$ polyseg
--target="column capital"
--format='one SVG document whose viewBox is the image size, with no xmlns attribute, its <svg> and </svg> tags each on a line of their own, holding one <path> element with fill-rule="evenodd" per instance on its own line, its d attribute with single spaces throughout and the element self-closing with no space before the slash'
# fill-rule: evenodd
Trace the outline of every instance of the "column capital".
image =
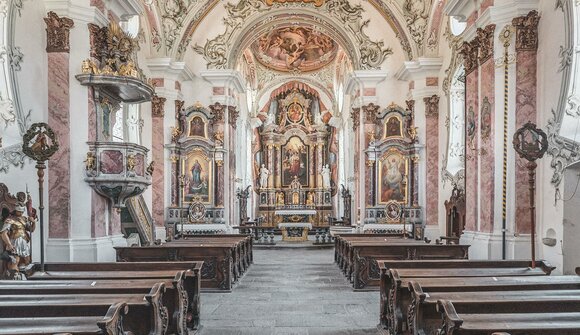
<svg viewBox="0 0 580 335">
<path fill-rule="evenodd" d="M 163 97 L 159 97 L 158 95 L 153 95 L 151 100 L 152 112 L 152 116 L 154 117 L 158 117 L 163 118 L 165 114 L 165 103 L 167 99 Z"/>
<path fill-rule="evenodd" d="M 47 41 L 47 45 L 46 49 L 47 53 L 51 53 L 62 52 L 69 53 L 70 49 L 70 29 L 75 26 L 73 20 L 67 17 L 61 17 L 53 11 L 49 11 L 46 18 L 44 18 L 46 25 Z"/>
<path fill-rule="evenodd" d="M 432 95 L 434 96 L 424 98 L 425 108 L 425 116 L 428 117 L 438 117 L 439 113 L 439 103 L 440 99 L 438 95 Z"/>
</svg>

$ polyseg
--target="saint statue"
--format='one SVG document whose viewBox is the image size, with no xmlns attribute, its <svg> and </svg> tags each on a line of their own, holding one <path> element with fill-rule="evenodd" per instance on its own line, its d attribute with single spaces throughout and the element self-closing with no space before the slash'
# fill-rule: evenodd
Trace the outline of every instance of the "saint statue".
<svg viewBox="0 0 580 335">
<path fill-rule="evenodd" d="M 306 205 L 313 206 L 314 204 L 314 193 L 312 192 L 308 192 L 307 198 Z"/>
<path fill-rule="evenodd" d="M 321 171 L 322 179 L 322 184 L 323 188 L 327 189 L 331 188 L 330 175 L 330 169 L 328 164 L 327 164 L 325 165 L 324 165 Z"/>
<path fill-rule="evenodd" d="M 263 189 L 268 187 L 268 177 L 270 173 L 268 169 L 266 168 L 264 164 L 262 164 L 260 170 L 260 188 L 262 188 Z"/>
<path fill-rule="evenodd" d="M 7 271 L 3 276 L 13 280 L 26 280 L 25 274 L 21 273 L 30 262 L 31 251 L 30 244 L 30 233 L 35 230 L 35 219 L 24 216 L 25 206 L 19 202 L 15 208 L 13 214 L 6 219 L 0 230 L 0 237 L 3 243 L 3 250 L 1 258 Z"/>
<path fill-rule="evenodd" d="M 284 193 L 282 192 L 278 192 L 277 195 L 277 199 L 276 201 L 277 205 L 284 205 Z"/>
</svg>

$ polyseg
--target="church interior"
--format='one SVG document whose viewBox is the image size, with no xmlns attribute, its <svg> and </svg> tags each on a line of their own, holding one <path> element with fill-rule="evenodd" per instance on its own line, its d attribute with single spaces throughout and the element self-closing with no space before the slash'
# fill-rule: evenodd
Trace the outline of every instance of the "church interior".
<svg viewBox="0 0 580 335">
<path fill-rule="evenodd" d="M 0 334 L 482 334 L 487 335 L 580 334 L 580 219 L 580 3 L 573 0 L 0 0 Z"/>
</svg>

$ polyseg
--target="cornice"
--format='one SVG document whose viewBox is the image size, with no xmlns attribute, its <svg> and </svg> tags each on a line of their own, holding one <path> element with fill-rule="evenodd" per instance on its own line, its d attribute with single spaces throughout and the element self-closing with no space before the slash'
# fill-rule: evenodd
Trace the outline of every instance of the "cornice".
<svg viewBox="0 0 580 335">
<path fill-rule="evenodd" d="M 45 8 L 47 12 L 52 11 L 62 17 L 67 17 L 73 20 L 78 25 L 79 21 L 86 23 L 94 23 L 100 26 L 106 26 L 109 22 L 108 18 L 96 8 L 91 6 L 84 6 L 78 5 L 69 0 L 44 0 Z"/>
<path fill-rule="evenodd" d="M 539 0 L 511 0 L 490 7 L 485 10 L 476 21 L 475 26 L 482 28 L 492 23 L 497 25 L 498 27 L 502 27 L 508 24 L 511 24 L 513 18 L 527 15 L 530 11 L 538 9 L 539 4 Z"/>
<path fill-rule="evenodd" d="M 444 10 L 443 8 L 444 13 L 450 16 L 456 17 L 460 22 L 465 22 L 470 15 L 478 8 L 477 0 L 449 0 L 445 5 Z"/>
<path fill-rule="evenodd" d="M 192 80 L 195 76 L 191 70 L 185 62 L 176 62 L 169 58 L 153 58 L 147 60 L 146 64 L 150 71 L 153 78 L 154 77 L 165 78 L 176 81 L 183 81 Z"/>
<path fill-rule="evenodd" d="M 128 17 L 141 14 L 144 12 L 144 8 L 138 0 L 113 0 L 108 3 L 109 9 L 113 11 L 116 14 L 123 19 L 125 19 Z"/>
<path fill-rule="evenodd" d="M 438 57 L 436 58 L 420 58 L 416 61 L 406 61 L 397 72 L 396 79 L 405 81 L 423 79 L 427 77 L 438 77 L 441 69 L 443 65 L 443 59 Z"/>
<path fill-rule="evenodd" d="M 200 76 L 205 80 L 211 83 L 215 87 L 223 87 L 234 88 L 238 93 L 245 92 L 245 81 L 241 75 L 239 71 L 226 69 L 214 69 L 210 70 L 200 71 Z"/>
<path fill-rule="evenodd" d="M 388 72 L 383 70 L 359 70 L 351 73 L 348 78 L 345 89 L 345 94 L 353 94 L 357 88 L 359 89 L 376 87 L 380 83 L 385 80 L 388 76 Z"/>
</svg>

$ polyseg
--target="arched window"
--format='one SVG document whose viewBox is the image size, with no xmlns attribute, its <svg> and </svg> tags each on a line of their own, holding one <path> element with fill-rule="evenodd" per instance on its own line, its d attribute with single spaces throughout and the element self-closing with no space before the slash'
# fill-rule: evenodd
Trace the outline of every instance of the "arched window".
<svg viewBox="0 0 580 335">
<path fill-rule="evenodd" d="M 455 36 L 458 36 L 462 34 L 465 30 L 467 26 L 467 22 L 460 22 L 457 18 L 453 17 L 450 17 L 450 29 L 451 33 Z"/>
<path fill-rule="evenodd" d="M 444 170 L 444 174 L 451 179 L 455 179 L 464 168 L 465 128 L 465 71 L 462 65 L 456 71 L 453 77 L 450 89 L 449 106 L 448 135 L 448 141 L 446 163 Z"/>
<path fill-rule="evenodd" d="M 141 134 L 142 122 L 140 116 L 139 104 L 122 104 L 121 108 L 117 112 L 115 116 L 115 121 L 112 133 L 114 142 L 125 142 L 141 144 Z"/>
</svg>

